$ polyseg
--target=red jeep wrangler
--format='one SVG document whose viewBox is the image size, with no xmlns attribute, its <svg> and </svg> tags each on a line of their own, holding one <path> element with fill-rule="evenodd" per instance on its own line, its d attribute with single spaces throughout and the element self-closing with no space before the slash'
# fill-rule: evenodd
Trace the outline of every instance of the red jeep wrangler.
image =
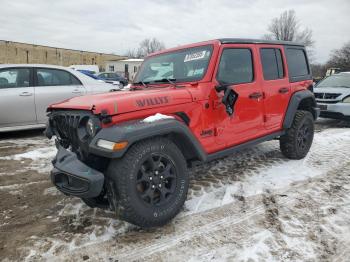
<svg viewBox="0 0 350 262">
<path fill-rule="evenodd" d="M 188 168 L 192 163 L 204 162 L 223 157 L 243 148 L 268 140 L 279 138 L 281 151 L 289 159 L 300 159 L 306 156 L 313 141 L 314 120 L 320 115 L 312 91 L 312 78 L 305 48 L 297 43 L 241 39 L 220 39 L 178 47 L 153 54 L 146 58 L 129 91 L 79 97 L 49 106 L 49 121 L 46 134 L 49 138 L 55 136 L 58 152 L 53 162 L 52 181 L 62 193 L 82 198 L 88 206 L 113 209 L 121 219 L 143 227 L 159 226 L 165 224 L 179 212 L 184 203 L 189 185 Z"/>
</svg>

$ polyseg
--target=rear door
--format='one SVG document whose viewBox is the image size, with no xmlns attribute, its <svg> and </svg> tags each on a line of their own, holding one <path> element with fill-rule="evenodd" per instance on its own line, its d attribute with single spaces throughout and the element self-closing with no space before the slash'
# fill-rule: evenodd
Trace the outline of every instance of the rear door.
<svg viewBox="0 0 350 262">
<path fill-rule="evenodd" d="M 259 47 L 260 58 L 263 75 L 262 82 L 261 84 L 263 88 L 265 98 L 264 101 L 265 114 L 264 118 L 265 124 L 265 128 L 271 130 L 277 130 L 281 128 L 283 119 L 288 106 L 291 90 L 288 76 L 285 69 L 286 65 L 284 51 L 283 47 L 272 45 L 258 45 Z"/>
<path fill-rule="evenodd" d="M 73 75 L 69 72 L 61 69 L 43 68 L 34 68 L 35 92 L 35 105 L 38 123 L 45 123 L 47 119 L 46 115 L 46 111 L 47 107 L 51 104 L 57 103 L 70 98 L 86 94 L 86 90 L 80 81 Z"/>
<path fill-rule="evenodd" d="M 6 68 L 4 69 L 0 69 L 0 127 L 5 127 L 25 125 L 36 124 L 36 119 L 34 97 L 33 79 L 32 70 L 31 68 Z"/>
</svg>

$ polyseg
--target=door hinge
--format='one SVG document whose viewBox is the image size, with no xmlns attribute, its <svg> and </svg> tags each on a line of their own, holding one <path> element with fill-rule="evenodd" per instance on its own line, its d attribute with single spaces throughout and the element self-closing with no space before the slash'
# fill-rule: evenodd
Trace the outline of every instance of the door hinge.
<svg viewBox="0 0 350 262">
<path fill-rule="evenodd" d="M 268 119 L 266 115 L 263 116 L 263 121 L 266 122 L 267 122 Z"/>
</svg>

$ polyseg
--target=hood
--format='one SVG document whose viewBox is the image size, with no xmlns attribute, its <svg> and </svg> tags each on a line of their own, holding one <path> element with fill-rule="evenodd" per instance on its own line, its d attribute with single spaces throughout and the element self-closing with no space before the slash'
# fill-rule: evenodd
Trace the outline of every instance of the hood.
<svg viewBox="0 0 350 262">
<path fill-rule="evenodd" d="M 107 113 L 108 115 L 112 115 L 148 109 L 149 108 L 154 108 L 187 103 L 192 101 L 192 97 L 189 91 L 185 88 L 178 89 L 170 88 L 161 88 L 157 89 L 146 89 L 134 91 L 122 91 L 91 95 L 77 97 L 58 103 L 49 106 L 49 109 L 66 109 L 87 110 L 91 110 L 96 114 L 100 114 L 102 111 Z"/>
</svg>

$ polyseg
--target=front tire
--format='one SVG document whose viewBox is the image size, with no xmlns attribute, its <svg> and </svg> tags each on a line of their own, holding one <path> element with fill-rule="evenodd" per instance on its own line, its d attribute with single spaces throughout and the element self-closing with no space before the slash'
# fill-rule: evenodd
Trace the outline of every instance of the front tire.
<svg viewBox="0 0 350 262">
<path fill-rule="evenodd" d="M 309 151 L 313 141 L 314 133 L 314 119 L 312 114 L 308 111 L 298 110 L 295 115 L 294 120 L 291 127 L 287 130 L 286 134 L 280 137 L 280 148 L 284 156 L 290 159 L 301 159 L 305 157 Z"/>
<path fill-rule="evenodd" d="M 145 228 L 164 225 L 179 213 L 186 199 L 189 182 L 186 161 L 181 152 L 175 144 L 169 140 L 164 138 L 157 138 L 139 142 L 131 147 L 122 159 L 111 160 L 107 173 L 108 178 L 112 181 L 112 192 L 108 194 L 114 196 L 112 207 L 120 218 L 126 221 Z"/>
</svg>

